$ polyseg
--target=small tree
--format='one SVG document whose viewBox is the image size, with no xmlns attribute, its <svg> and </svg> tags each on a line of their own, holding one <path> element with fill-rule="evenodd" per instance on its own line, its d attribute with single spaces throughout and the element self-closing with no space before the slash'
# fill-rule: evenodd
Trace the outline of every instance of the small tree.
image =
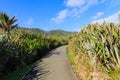
<svg viewBox="0 0 120 80">
<path fill-rule="evenodd" d="M 7 34 L 8 39 L 10 39 L 10 36 L 9 35 L 11 30 L 19 25 L 17 24 L 14 25 L 14 24 L 17 20 L 15 16 L 10 19 L 10 17 L 5 13 L 1 12 L 0 15 L 0 28 L 2 28 Z"/>
</svg>

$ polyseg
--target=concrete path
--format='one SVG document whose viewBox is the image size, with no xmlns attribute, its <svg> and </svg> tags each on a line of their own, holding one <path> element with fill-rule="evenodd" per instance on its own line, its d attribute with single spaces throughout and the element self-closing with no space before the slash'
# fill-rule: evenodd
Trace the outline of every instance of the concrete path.
<svg viewBox="0 0 120 80">
<path fill-rule="evenodd" d="M 49 55 L 45 56 L 40 62 L 40 63 L 36 65 L 37 66 L 33 68 L 33 70 L 27 75 L 32 76 L 28 79 L 26 80 L 77 80 L 72 71 L 71 66 L 69 62 L 68 58 L 66 54 L 66 47 L 68 46 L 63 46 L 58 48 L 57 48 L 49 52 Z"/>
</svg>

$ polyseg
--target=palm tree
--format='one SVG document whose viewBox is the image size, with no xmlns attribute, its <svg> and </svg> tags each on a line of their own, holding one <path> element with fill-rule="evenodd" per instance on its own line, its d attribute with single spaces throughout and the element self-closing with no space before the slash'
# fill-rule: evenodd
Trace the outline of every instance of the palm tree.
<svg viewBox="0 0 120 80">
<path fill-rule="evenodd" d="M 15 16 L 10 19 L 9 17 L 6 13 L 2 13 L 1 11 L 0 16 L 0 29 L 1 27 L 4 31 L 9 33 L 10 31 L 11 30 L 16 27 L 19 25 L 17 24 L 13 25 L 17 20 Z"/>
<path fill-rule="evenodd" d="M 5 13 L 1 12 L 0 15 L 0 28 L 4 30 L 5 33 L 6 31 L 8 39 L 10 39 L 10 31 L 14 28 L 18 26 L 18 24 L 15 24 L 14 26 L 14 24 L 17 20 L 15 16 L 10 19 L 10 17 Z"/>
</svg>

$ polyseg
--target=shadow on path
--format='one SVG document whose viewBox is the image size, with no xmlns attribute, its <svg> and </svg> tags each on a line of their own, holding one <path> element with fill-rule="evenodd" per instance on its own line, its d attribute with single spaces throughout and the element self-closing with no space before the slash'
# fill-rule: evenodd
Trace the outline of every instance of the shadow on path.
<svg viewBox="0 0 120 80">
<path fill-rule="evenodd" d="M 47 69 L 49 68 L 49 64 L 44 63 L 41 59 L 39 63 L 40 64 L 35 65 L 30 71 L 27 75 L 26 73 L 26 76 L 22 79 L 25 80 L 38 80 L 43 78 L 41 77 L 44 77 L 50 74 L 51 72 L 48 70 Z M 55 51 L 57 50 L 55 49 L 51 50 L 44 58 L 48 58 L 52 56 L 53 55 L 61 55 L 59 51 Z"/>
<path fill-rule="evenodd" d="M 45 69 L 49 68 L 49 65 L 47 64 L 42 64 L 41 65 L 42 61 L 34 67 L 33 67 L 31 71 L 30 69 L 30 72 L 25 76 L 23 80 L 38 80 L 43 77 L 48 75 L 49 73 L 50 75 L 50 71 Z"/>
<path fill-rule="evenodd" d="M 42 58 L 40 62 L 29 72 L 23 80 L 77 80 L 73 74 L 72 71 L 71 66 L 67 57 L 66 52 L 66 47 L 68 46 L 64 46 L 57 48 L 49 52 L 46 56 Z"/>
</svg>

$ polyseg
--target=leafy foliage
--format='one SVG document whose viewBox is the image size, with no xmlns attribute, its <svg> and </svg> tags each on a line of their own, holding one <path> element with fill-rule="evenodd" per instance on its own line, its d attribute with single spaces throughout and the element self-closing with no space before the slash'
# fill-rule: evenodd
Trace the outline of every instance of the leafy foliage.
<svg viewBox="0 0 120 80">
<path fill-rule="evenodd" d="M 46 52 L 56 47 L 67 44 L 68 42 L 69 36 L 62 36 L 50 35 L 44 31 L 43 30 L 35 29 L 29 29 L 23 28 L 13 29 L 13 28 L 18 25 L 14 25 L 12 24 L 18 20 L 14 17 L 11 19 L 9 19 L 9 16 L 5 13 L 0 13 L 0 45 L 0 77 L 10 72 L 15 70 L 19 70 L 19 69 L 28 65 L 34 62 L 39 59 L 45 55 L 46 55 Z M 6 32 L 10 34 L 7 34 L 8 37 L 6 37 L 6 33 Z"/>
<path fill-rule="evenodd" d="M 77 62 L 77 61 L 80 61 L 81 59 L 85 59 L 88 62 L 87 65 L 84 66 L 84 67 L 87 66 L 88 67 L 89 66 L 89 68 L 85 69 L 89 71 L 87 72 L 88 74 L 86 74 L 86 77 L 91 77 L 93 80 L 95 77 L 97 77 L 97 79 L 105 78 L 104 79 L 106 79 L 106 76 L 105 75 L 102 75 L 102 73 L 99 73 L 100 72 L 106 71 L 107 73 L 106 74 L 107 75 L 107 79 L 110 79 L 110 76 L 108 76 L 112 74 L 111 71 L 116 71 L 116 70 L 120 69 L 120 28 L 119 25 L 116 25 L 114 23 L 106 24 L 106 23 L 100 25 L 99 24 L 91 24 L 87 26 L 87 27 L 82 30 L 77 35 L 70 40 L 70 42 L 69 42 L 69 48 L 68 48 L 69 53 L 75 54 L 77 56 L 77 61 L 75 63 L 77 62 L 77 66 L 81 64 L 81 62 Z M 118 79 L 119 77 L 118 77 L 120 75 L 120 73 L 117 75 L 117 77 L 113 79 Z M 97 74 L 94 74 L 94 73 L 97 73 Z M 95 75 L 93 76 L 93 74 Z M 102 76 L 101 78 L 100 76 Z"/>
<path fill-rule="evenodd" d="M 17 20 L 15 16 L 10 19 L 8 15 L 5 13 L 0 13 L 0 29 L 1 27 L 4 31 L 8 32 L 12 29 L 18 26 L 16 25 L 18 24 L 13 25 Z"/>
</svg>

